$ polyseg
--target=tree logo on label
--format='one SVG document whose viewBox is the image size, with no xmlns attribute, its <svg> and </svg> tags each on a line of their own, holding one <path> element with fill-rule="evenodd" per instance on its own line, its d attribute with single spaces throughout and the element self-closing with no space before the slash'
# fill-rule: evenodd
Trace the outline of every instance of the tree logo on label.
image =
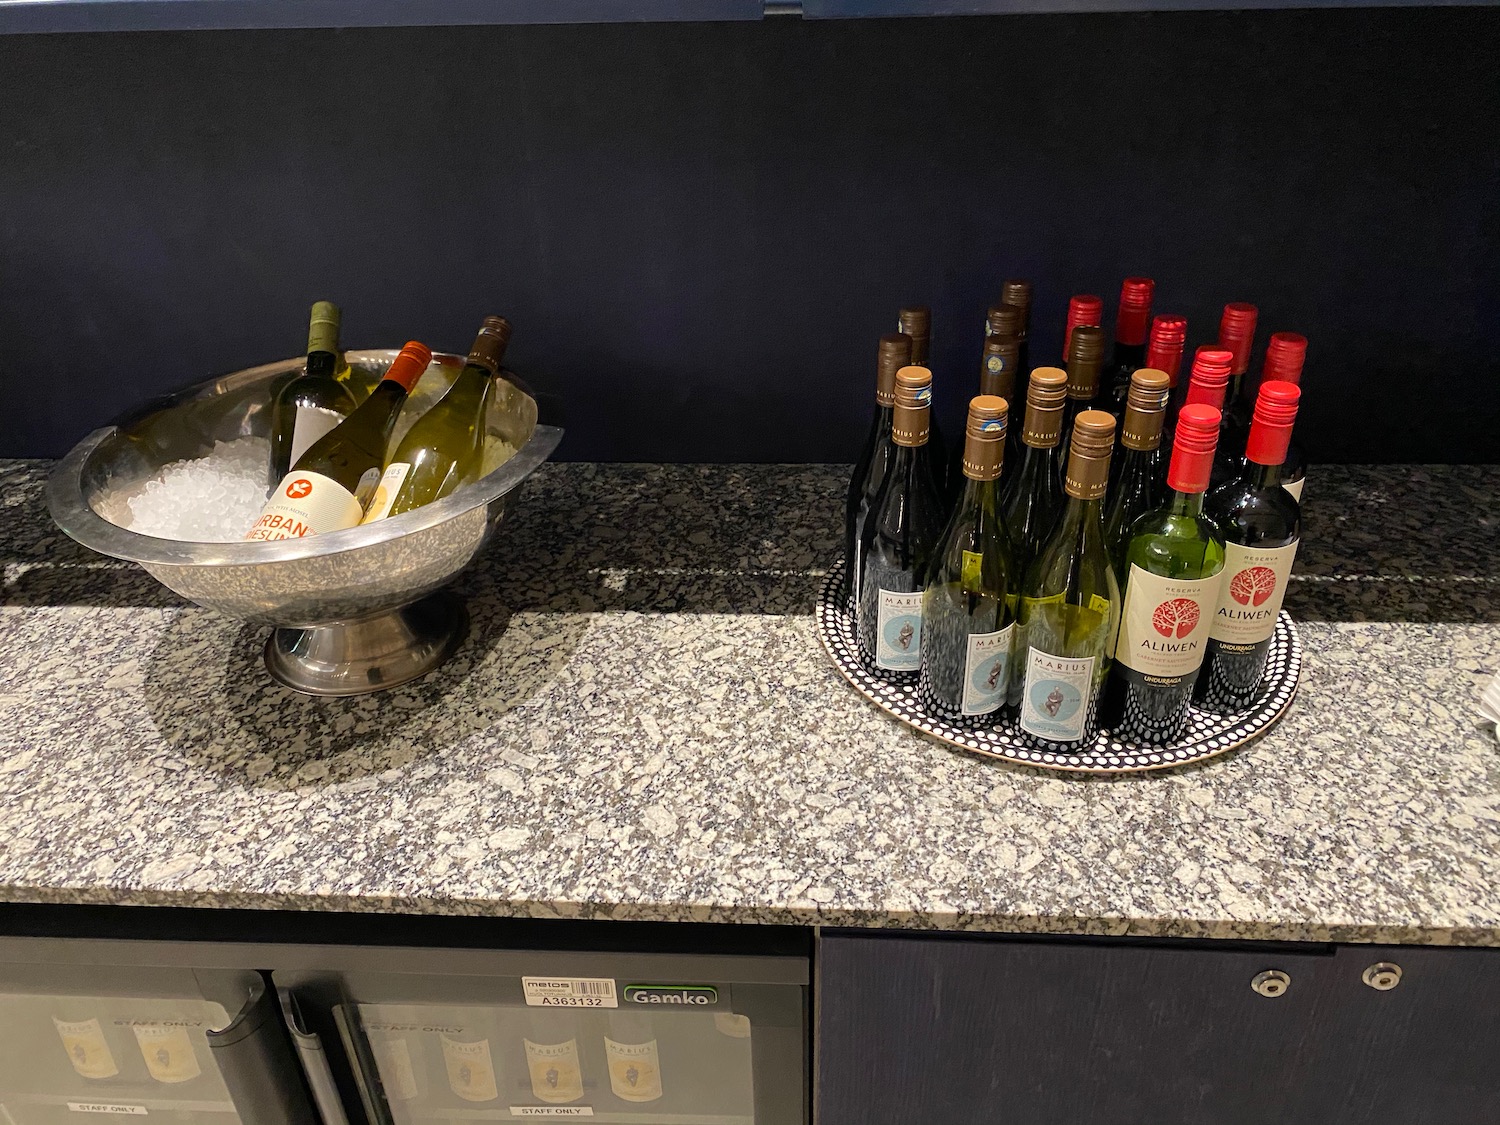
<svg viewBox="0 0 1500 1125">
<path fill-rule="evenodd" d="M 289 498 L 298 499 L 308 496 L 313 490 L 312 483 L 303 477 L 288 483 L 285 493 Z"/>
<path fill-rule="evenodd" d="M 1152 615 L 1152 623 L 1157 632 L 1164 637 L 1171 637 L 1175 634 L 1180 639 L 1188 635 L 1198 624 L 1200 617 L 1200 611 L 1196 602 L 1187 598 L 1174 598 L 1163 602 L 1157 606 Z"/>
<path fill-rule="evenodd" d="M 1231 580 L 1228 588 L 1230 596 L 1241 605 L 1262 605 L 1274 592 L 1276 584 L 1276 575 L 1273 569 L 1263 566 L 1253 566 L 1240 571 Z"/>
</svg>

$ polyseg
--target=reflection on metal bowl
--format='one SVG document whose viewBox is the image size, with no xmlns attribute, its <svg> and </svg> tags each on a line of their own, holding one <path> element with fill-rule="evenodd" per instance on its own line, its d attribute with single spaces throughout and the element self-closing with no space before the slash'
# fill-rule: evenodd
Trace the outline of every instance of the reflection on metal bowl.
<svg viewBox="0 0 1500 1125">
<path fill-rule="evenodd" d="M 205 455 L 217 442 L 267 434 L 272 387 L 302 366 L 300 357 L 242 371 L 161 398 L 85 438 L 55 467 L 46 496 L 53 519 L 71 537 L 101 554 L 137 562 L 162 584 L 195 603 L 276 630 L 266 647 L 267 666 L 276 677 L 297 690 L 319 695 L 351 695 L 395 686 L 430 671 L 451 653 L 463 639 L 467 619 L 458 599 L 437 592 L 478 554 L 501 521 L 508 496 L 555 450 L 563 431 L 538 424 L 536 398 L 508 372 L 498 383 L 486 424 L 491 439 L 517 451 L 480 480 L 436 502 L 388 520 L 325 535 L 274 542 L 190 543 L 145 536 L 121 526 L 124 498 L 170 462 Z M 352 367 L 372 380 L 395 358 L 394 349 L 346 353 Z M 464 357 L 440 353 L 433 361 L 450 382 L 463 366 Z"/>
</svg>

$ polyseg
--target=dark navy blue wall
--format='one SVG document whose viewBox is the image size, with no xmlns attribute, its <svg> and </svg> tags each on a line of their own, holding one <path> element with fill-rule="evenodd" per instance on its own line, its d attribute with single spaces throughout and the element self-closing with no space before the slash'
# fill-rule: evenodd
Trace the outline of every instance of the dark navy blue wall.
<svg viewBox="0 0 1500 1125">
<path fill-rule="evenodd" d="M 592 459 L 847 460 L 865 426 L 875 340 L 903 301 L 935 306 L 939 391 L 950 420 L 972 389 L 982 312 L 1006 275 L 1036 280 L 1036 356 L 1050 362 L 1069 292 L 1114 294 L 1126 273 L 1156 276 L 1160 310 L 1187 313 L 1195 345 L 1207 337 L 1223 300 L 1257 301 L 1265 329 L 1294 328 L 1311 336 L 1303 439 L 1320 460 L 1495 460 L 1500 412 L 1500 80 L 1500 11 L 1431 9 L 978 18 L 863 22 L 78 35 L 0 38 L 0 455 L 58 455 L 87 430 L 149 395 L 218 372 L 300 351 L 307 303 L 326 296 L 344 304 L 349 346 L 396 345 L 410 336 L 461 349 L 483 313 L 502 311 L 517 323 L 512 364 L 568 404 L 566 456 Z"/>
</svg>

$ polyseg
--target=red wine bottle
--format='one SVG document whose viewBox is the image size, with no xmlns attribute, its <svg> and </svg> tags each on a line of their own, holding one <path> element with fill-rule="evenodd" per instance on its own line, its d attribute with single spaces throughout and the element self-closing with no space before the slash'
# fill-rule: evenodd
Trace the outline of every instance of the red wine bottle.
<svg viewBox="0 0 1500 1125">
<path fill-rule="evenodd" d="M 1185 343 L 1187 324 L 1186 318 L 1175 315 L 1163 314 L 1153 319 L 1149 336 L 1145 367 L 1165 372 L 1170 380 L 1167 404 L 1167 430 L 1171 429 L 1174 422 L 1181 361 Z"/>
<path fill-rule="evenodd" d="M 1275 627 L 1299 540 L 1301 525 L 1300 504 L 1282 485 L 1283 467 L 1300 396 L 1298 386 L 1277 380 L 1262 383 L 1256 402 L 1241 475 L 1211 490 L 1206 509 L 1227 542 L 1224 581 L 1209 633 L 1204 667 L 1194 691 L 1197 702 L 1211 709 L 1231 713 L 1248 709 L 1258 697 Z"/>
<path fill-rule="evenodd" d="M 1187 728 L 1194 684 L 1204 658 L 1206 641 L 1218 601 L 1226 546 L 1214 522 L 1203 511 L 1219 432 L 1220 412 L 1208 406 L 1188 404 L 1179 416 L 1167 482 L 1170 491 L 1164 504 L 1136 520 L 1132 526 L 1125 560 L 1128 574 L 1115 659 L 1101 709 L 1118 738 L 1155 745 L 1179 739 Z"/>
<path fill-rule="evenodd" d="M 1282 381 L 1299 386 L 1307 347 L 1307 338 L 1299 333 L 1279 332 L 1272 334 L 1268 345 L 1262 379 L 1263 384 L 1268 381 Z M 1282 484 L 1300 504 L 1305 477 L 1306 463 L 1302 449 L 1294 437 L 1289 444 L 1282 472 Z"/>
<path fill-rule="evenodd" d="M 1067 363 L 1070 354 L 1072 335 L 1075 328 L 1083 326 L 1099 327 L 1102 323 L 1103 300 L 1097 296 L 1084 294 L 1071 297 L 1069 303 L 1062 352 L 1063 363 Z"/>
<path fill-rule="evenodd" d="M 846 501 L 846 517 L 844 593 L 847 598 L 856 594 L 856 578 L 860 572 L 859 543 L 866 515 L 880 488 L 893 455 L 892 426 L 895 401 L 896 372 L 910 363 L 912 338 L 900 333 L 883 336 L 879 343 L 877 365 L 876 405 L 872 424 L 852 474 Z"/>
<path fill-rule="evenodd" d="M 1195 354 L 1189 380 L 1175 411 L 1169 411 L 1165 442 L 1170 446 L 1175 430 L 1175 417 L 1180 410 L 1190 402 L 1210 406 L 1222 413 L 1232 360 L 1232 353 L 1210 345 L 1199 346 Z"/>
<path fill-rule="evenodd" d="M 1106 391 L 1103 407 L 1119 418 L 1124 415 L 1132 372 L 1146 365 L 1145 358 L 1154 287 L 1153 279 L 1142 277 L 1126 278 L 1122 285 L 1116 321 L 1113 351 L 1103 381 Z"/>
<path fill-rule="evenodd" d="M 1221 431 L 1212 477 L 1214 486 L 1236 475 L 1248 433 L 1252 402 L 1246 380 L 1258 317 L 1258 309 L 1252 304 L 1237 302 L 1224 305 L 1219 332 L 1219 348 L 1230 352 L 1232 356 L 1228 386 L 1221 414 Z"/>
</svg>

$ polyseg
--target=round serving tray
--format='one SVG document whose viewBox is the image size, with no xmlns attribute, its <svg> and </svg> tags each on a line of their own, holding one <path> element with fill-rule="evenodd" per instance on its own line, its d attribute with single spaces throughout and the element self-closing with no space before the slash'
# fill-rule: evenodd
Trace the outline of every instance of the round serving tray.
<svg viewBox="0 0 1500 1125">
<path fill-rule="evenodd" d="M 1172 768 L 1210 758 L 1249 743 L 1270 729 L 1287 709 L 1296 691 L 1301 667 L 1301 643 L 1290 616 L 1284 611 L 1278 616 L 1260 696 L 1249 710 L 1228 716 L 1192 707 L 1189 731 L 1182 739 L 1162 746 L 1122 742 L 1106 730 L 1075 754 L 1059 753 L 1041 748 L 1009 719 L 994 724 L 953 722 L 932 713 L 923 701 L 915 678 L 910 682 L 891 682 L 869 670 L 841 592 L 844 562 L 834 565 L 822 588 L 817 613 L 818 636 L 839 671 L 859 693 L 875 705 L 918 730 L 963 749 L 1026 766 L 1063 771 L 1103 774 Z"/>
</svg>

